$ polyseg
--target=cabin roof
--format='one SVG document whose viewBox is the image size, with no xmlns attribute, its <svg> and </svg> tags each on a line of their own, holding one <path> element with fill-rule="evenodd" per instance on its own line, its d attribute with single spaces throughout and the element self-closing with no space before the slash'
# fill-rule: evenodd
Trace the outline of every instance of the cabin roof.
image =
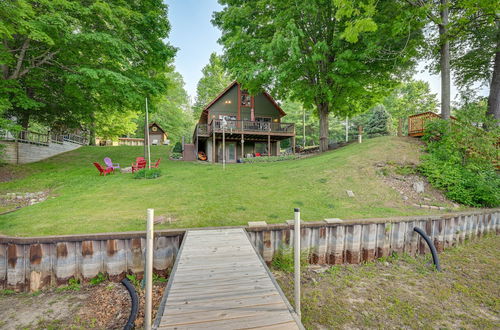
<svg viewBox="0 0 500 330">
<path fill-rule="evenodd" d="M 207 119 L 208 115 L 208 111 L 210 107 L 222 97 L 232 88 L 236 85 L 239 85 L 237 81 L 235 80 L 229 84 L 224 90 L 209 103 L 204 108 L 201 113 L 199 121 L 201 122 L 203 118 Z M 281 117 L 286 116 L 286 114 L 283 110 L 270 94 L 269 95 L 266 91 L 262 91 L 263 95 L 266 96 L 279 112 Z"/>
<path fill-rule="evenodd" d="M 167 134 L 166 133 L 156 122 L 152 122 L 154 123 L 149 124 L 149 128 L 154 127 L 152 126 L 156 126 L 163 134 Z"/>
</svg>

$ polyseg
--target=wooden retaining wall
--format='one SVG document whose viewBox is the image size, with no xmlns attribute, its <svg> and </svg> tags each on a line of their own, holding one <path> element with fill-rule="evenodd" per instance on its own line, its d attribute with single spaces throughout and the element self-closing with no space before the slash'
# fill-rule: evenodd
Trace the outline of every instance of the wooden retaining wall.
<svg viewBox="0 0 500 330">
<path fill-rule="evenodd" d="M 56 236 L 28 238 L 0 237 L 0 289 L 10 289 L 18 291 L 35 291 L 50 286 L 64 284 L 71 278 L 76 278 L 86 281 L 101 273 L 105 273 L 113 280 L 120 280 L 127 274 L 135 274 L 142 275 L 144 267 L 145 239 L 145 232 L 131 232 L 88 235 Z M 165 232 L 159 231 L 155 233 L 154 248 L 154 269 L 156 273 L 165 275 L 173 264 L 185 231 L 170 230 Z"/>
<path fill-rule="evenodd" d="M 390 255 L 394 252 L 413 255 L 430 252 L 424 240 L 412 229 L 416 226 L 422 228 L 432 239 L 438 251 L 463 243 L 467 239 L 476 239 L 488 233 L 500 233 L 500 209 L 478 211 L 436 216 L 386 218 L 382 219 L 347 220 L 338 222 L 326 220 L 321 222 L 306 222 L 301 225 L 301 249 L 309 251 L 309 262 L 316 264 L 337 264 L 348 263 L 355 264 Z M 246 228 L 251 240 L 266 262 L 270 262 L 277 251 L 284 246 L 289 246 L 293 244 L 293 224 L 272 224 L 267 226 Z"/>
<path fill-rule="evenodd" d="M 476 239 L 488 233 L 500 233 L 500 209 L 435 216 L 409 217 L 336 221 L 304 222 L 301 229 L 301 247 L 310 252 L 310 263 L 322 264 L 358 263 L 389 255 L 394 252 L 413 254 L 429 252 L 425 242 L 412 230 L 416 226 L 422 228 L 434 241 L 439 252 L 446 248 L 463 243 L 467 239 Z M 71 278 L 77 278 L 85 281 L 95 277 L 99 272 L 106 273 L 112 280 L 119 280 L 129 273 L 142 275 L 144 264 L 145 232 L 129 232 L 84 235 L 36 237 L 32 238 L 8 237 L 0 237 L 0 289 L 12 289 L 18 291 L 35 291 L 46 287 L 65 283 Z M 285 224 L 269 224 L 259 227 L 245 227 L 252 242 L 267 263 L 271 262 L 274 255 L 282 246 L 293 244 L 293 225 Z M 165 274 L 173 264 L 182 240 L 185 230 L 161 230 L 155 232 L 154 268 L 156 273 Z"/>
</svg>

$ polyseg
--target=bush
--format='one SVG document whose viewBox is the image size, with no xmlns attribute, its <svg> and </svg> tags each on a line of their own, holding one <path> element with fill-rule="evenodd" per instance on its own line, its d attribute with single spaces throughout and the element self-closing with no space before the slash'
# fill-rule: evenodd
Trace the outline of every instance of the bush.
<svg viewBox="0 0 500 330">
<path fill-rule="evenodd" d="M 275 156 L 255 157 L 245 158 L 243 163 L 258 163 L 273 162 L 280 161 L 291 160 L 299 158 L 299 156 L 297 155 L 284 155 L 280 156 Z"/>
<path fill-rule="evenodd" d="M 423 139 L 427 142 L 427 154 L 422 157 L 423 161 L 418 170 L 427 177 L 429 181 L 434 187 L 444 190 L 447 197 L 456 202 L 475 207 L 496 207 L 500 205 L 500 177 L 496 172 L 493 164 L 498 152 L 496 145 L 499 133 L 494 131 L 487 132 L 473 126 L 460 123 L 452 123 L 441 120 L 434 120 L 427 123 Z"/>
<path fill-rule="evenodd" d="M 182 153 L 182 146 L 181 142 L 177 142 L 174 147 L 173 150 L 174 153 Z"/>
<path fill-rule="evenodd" d="M 182 154 L 181 153 L 173 152 L 172 152 L 170 156 L 170 158 L 175 159 L 180 159 L 182 158 Z"/>
<path fill-rule="evenodd" d="M 157 168 L 153 168 L 151 169 L 142 169 L 134 173 L 134 179 L 153 179 L 157 178 L 161 176 L 161 170 Z"/>
</svg>

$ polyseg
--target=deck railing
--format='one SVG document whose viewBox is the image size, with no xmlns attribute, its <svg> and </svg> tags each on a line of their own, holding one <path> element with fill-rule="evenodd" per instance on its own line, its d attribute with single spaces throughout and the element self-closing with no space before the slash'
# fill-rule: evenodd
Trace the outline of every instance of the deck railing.
<svg viewBox="0 0 500 330">
<path fill-rule="evenodd" d="M 24 143 L 28 143 L 48 146 L 49 142 L 52 143 L 63 144 L 64 141 L 68 142 L 84 145 L 88 144 L 88 140 L 86 137 L 74 134 L 65 134 L 45 133 L 41 133 L 25 130 L 14 132 L 6 130 L 0 130 L 0 140 L 9 141 L 15 141 Z"/>
<path fill-rule="evenodd" d="M 244 133 L 246 132 L 251 133 L 274 134 L 277 133 L 287 134 L 285 133 L 293 134 L 295 130 L 294 123 L 267 122 L 250 121 L 236 120 L 227 120 L 225 129 L 227 132 Z M 223 121 L 219 119 L 214 119 L 209 126 L 209 134 L 213 132 L 222 132 Z"/>
<path fill-rule="evenodd" d="M 417 115 L 412 115 L 408 117 L 408 135 L 411 136 L 422 136 L 425 128 L 425 123 L 429 120 L 435 119 L 441 117 L 439 115 L 433 112 L 424 112 L 426 113 L 415 114 Z"/>
</svg>

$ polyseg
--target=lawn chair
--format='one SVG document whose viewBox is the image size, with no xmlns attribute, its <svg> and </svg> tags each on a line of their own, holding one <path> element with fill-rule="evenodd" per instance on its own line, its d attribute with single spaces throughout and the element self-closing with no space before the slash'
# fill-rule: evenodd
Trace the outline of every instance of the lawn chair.
<svg viewBox="0 0 500 330">
<path fill-rule="evenodd" d="M 118 169 L 120 169 L 120 167 L 119 163 L 112 163 L 112 161 L 109 157 L 105 157 L 104 160 L 104 162 L 108 168 L 113 168 L 113 170 Z"/>
<path fill-rule="evenodd" d="M 160 157 L 152 167 L 153 168 L 158 168 L 160 164 L 161 159 Z"/>
<path fill-rule="evenodd" d="M 137 157 L 136 159 L 136 163 L 134 164 L 132 164 L 132 173 L 141 169 L 144 169 L 146 166 L 146 159 L 145 161 L 144 157 Z"/>
<path fill-rule="evenodd" d="M 99 164 L 100 163 L 94 162 L 94 166 L 98 169 L 100 177 L 102 175 L 106 176 L 106 174 L 113 173 L 113 168 L 111 167 L 107 167 L 106 169 L 102 169 L 104 168 Z"/>
</svg>

